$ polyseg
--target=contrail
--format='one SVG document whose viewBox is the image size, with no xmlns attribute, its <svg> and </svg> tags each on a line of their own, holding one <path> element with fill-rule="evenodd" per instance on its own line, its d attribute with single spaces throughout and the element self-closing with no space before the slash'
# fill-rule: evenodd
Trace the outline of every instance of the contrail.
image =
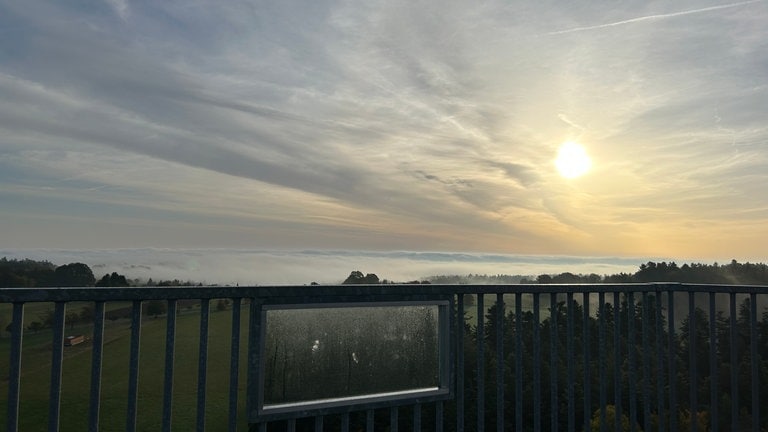
<svg viewBox="0 0 768 432">
<path fill-rule="evenodd" d="M 569 29 L 551 32 L 547 33 L 547 35 L 556 35 L 584 31 L 606 28 L 645 21 L 668 18 L 692 14 L 702 13 L 712 11 L 736 7 L 753 3 L 760 2 L 764 0 L 750 0 L 741 2 L 684 11 L 666 14 L 651 15 L 610 23 Z"/>
</svg>

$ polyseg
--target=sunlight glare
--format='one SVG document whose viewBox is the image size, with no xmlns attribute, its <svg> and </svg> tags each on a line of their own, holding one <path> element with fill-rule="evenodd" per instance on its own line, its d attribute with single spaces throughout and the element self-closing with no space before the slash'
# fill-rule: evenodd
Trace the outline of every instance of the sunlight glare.
<svg viewBox="0 0 768 432">
<path fill-rule="evenodd" d="M 557 169 L 561 176 L 569 179 L 579 177 L 587 173 L 591 166 L 591 161 L 582 145 L 569 141 L 562 144 L 559 150 L 557 158 L 555 162 Z"/>
</svg>

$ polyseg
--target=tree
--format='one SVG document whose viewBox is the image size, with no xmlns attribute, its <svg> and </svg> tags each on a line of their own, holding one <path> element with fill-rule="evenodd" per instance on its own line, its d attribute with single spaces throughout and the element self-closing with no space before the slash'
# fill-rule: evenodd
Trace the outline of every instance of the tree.
<svg viewBox="0 0 768 432">
<path fill-rule="evenodd" d="M 94 286 L 95 282 L 95 278 L 91 270 L 87 265 L 80 263 L 72 263 L 55 268 L 54 272 L 55 284 L 62 287 L 71 287 Z"/>
<path fill-rule="evenodd" d="M 162 314 L 166 313 L 167 309 L 166 302 L 159 300 L 148 301 L 146 312 L 151 316 L 155 317 Z"/>
<path fill-rule="evenodd" d="M 106 274 L 97 282 L 95 286 L 100 287 L 127 287 L 130 285 L 127 280 L 126 277 L 115 272 L 111 274 Z"/>
<path fill-rule="evenodd" d="M 352 271 L 342 284 L 379 284 L 380 280 L 376 274 L 371 273 L 364 275 L 359 271 Z"/>
<path fill-rule="evenodd" d="M 89 305 L 86 305 L 82 307 L 80 314 L 80 320 L 84 322 L 89 322 L 93 320 L 94 318 L 94 310 L 93 306 Z"/>
<path fill-rule="evenodd" d="M 66 324 L 68 324 L 70 329 L 74 328 L 74 325 L 80 320 L 80 316 L 77 312 L 71 311 L 73 312 L 67 312 L 66 315 Z"/>
<path fill-rule="evenodd" d="M 615 405 L 607 405 L 605 408 L 605 414 L 606 430 L 611 431 L 615 431 L 616 419 Z M 599 409 L 594 412 L 590 425 L 591 432 L 599 432 L 601 429 L 601 410 Z M 630 424 L 629 419 L 623 412 L 620 419 L 621 423 L 621 432 L 630 432 Z M 642 432 L 642 430 L 638 424 L 635 424 L 634 430 L 638 432 Z"/>
<path fill-rule="evenodd" d="M 53 326 L 54 322 L 54 310 L 49 308 L 41 314 L 37 316 L 41 319 L 40 323 L 42 327 L 40 328 L 49 328 Z"/>
<path fill-rule="evenodd" d="M 28 325 L 28 329 L 34 332 L 35 334 L 40 330 L 44 328 L 42 323 L 38 321 L 33 321 Z"/>
</svg>

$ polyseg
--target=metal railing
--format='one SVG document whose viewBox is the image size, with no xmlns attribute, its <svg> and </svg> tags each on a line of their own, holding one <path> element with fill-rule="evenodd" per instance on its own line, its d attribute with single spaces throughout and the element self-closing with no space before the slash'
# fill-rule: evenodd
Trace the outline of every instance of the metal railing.
<svg viewBox="0 0 768 432">
<path fill-rule="evenodd" d="M 401 285 L 278 287 L 79 288 L 0 289 L 0 313 L 10 313 L 9 338 L 0 339 L 2 389 L 7 398 L 4 424 L 9 432 L 28 429 L 83 430 L 79 427 L 61 423 L 62 406 L 70 392 L 61 377 L 70 368 L 89 369 L 87 410 L 83 404 L 65 405 L 67 412 L 90 430 L 168 430 L 179 425 L 181 411 L 195 411 L 194 419 L 185 420 L 197 430 L 375 430 L 482 431 L 486 430 L 583 431 L 768 431 L 768 414 L 760 414 L 767 404 L 768 372 L 768 287 L 677 284 L 598 284 L 594 285 Z M 306 418 L 300 413 L 283 420 L 249 424 L 253 407 L 243 405 L 249 396 L 246 375 L 255 365 L 242 340 L 247 340 L 251 352 L 260 341 L 259 324 L 253 320 L 262 304 L 280 302 L 299 304 L 362 302 L 373 298 L 394 301 L 430 299 L 450 296 L 455 316 L 451 331 L 451 399 L 333 410 Z M 128 345 L 125 395 L 106 394 L 103 387 L 106 378 L 104 362 L 113 346 L 104 336 L 129 324 Z M 188 316 L 195 316 L 197 362 L 193 401 L 180 399 L 179 383 L 191 379 L 188 369 L 180 370 L 177 352 L 190 335 L 179 333 L 181 323 L 188 330 Z M 86 304 L 93 313 L 79 323 L 91 338 L 78 355 L 65 356 L 65 335 L 74 315 L 67 313 L 67 306 Z M 158 325 L 157 314 L 165 316 L 162 374 L 141 368 L 143 358 L 158 356 L 156 351 L 146 352 L 142 340 L 143 329 Z M 25 344 L 25 339 L 41 339 L 24 310 L 52 304 L 48 317 L 50 358 L 34 354 L 39 346 Z M 140 408 L 145 397 L 140 381 L 151 373 L 161 379 L 162 406 L 151 420 Z M 26 403 L 24 381 L 38 379 L 40 366 L 48 377 L 47 421 L 34 402 Z M 209 387 L 227 378 L 228 390 L 210 398 Z M 125 405 L 121 408 L 112 407 L 114 396 Z M 150 312 L 148 306 L 159 302 L 162 307 Z M 90 364 L 79 359 L 90 352 Z M 227 413 L 212 420 L 211 412 Z M 72 406 L 81 406 L 81 412 L 71 413 Z M 115 319 L 115 309 L 124 313 Z"/>
</svg>

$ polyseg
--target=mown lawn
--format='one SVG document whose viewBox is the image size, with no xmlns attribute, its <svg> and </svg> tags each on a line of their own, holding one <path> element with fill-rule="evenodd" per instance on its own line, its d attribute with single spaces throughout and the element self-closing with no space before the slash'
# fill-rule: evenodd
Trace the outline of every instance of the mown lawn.
<svg viewBox="0 0 768 432">
<path fill-rule="evenodd" d="M 130 332 L 130 321 L 125 318 L 113 321 L 106 320 L 103 356 L 100 431 L 124 431 L 126 426 Z M 51 329 L 46 329 L 35 334 L 30 331 L 25 332 L 23 344 L 21 396 L 19 429 L 23 431 L 47 431 L 51 354 Z M 173 413 L 173 429 L 183 431 L 195 429 L 196 416 L 199 334 L 199 307 L 180 308 L 177 320 Z M 142 321 L 137 429 L 143 431 L 158 431 L 162 418 L 166 323 L 165 315 L 157 318 L 147 317 Z M 226 430 L 228 411 L 231 317 L 231 310 L 215 311 L 215 300 L 212 303 L 209 325 L 206 430 Z M 92 346 L 88 342 L 74 347 L 65 347 L 62 385 L 60 426 L 62 431 L 87 431 L 89 402 Z M 248 308 L 243 306 L 241 317 L 241 324 L 239 398 L 239 422 L 246 431 L 245 404 Z M 0 424 L 4 429 L 7 419 L 7 399 L 9 355 L 9 338 L 0 339 Z M 25 323 L 39 319 L 36 315 L 53 306 L 46 304 L 30 304 L 25 309 Z M 82 334 L 92 337 L 92 327 L 81 325 L 67 330 L 65 334 Z M 67 310 L 80 311 L 81 305 L 70 305 Z M 107 308 L 124 307 L 124 304 L 113 304 Z"/>
</svg>

